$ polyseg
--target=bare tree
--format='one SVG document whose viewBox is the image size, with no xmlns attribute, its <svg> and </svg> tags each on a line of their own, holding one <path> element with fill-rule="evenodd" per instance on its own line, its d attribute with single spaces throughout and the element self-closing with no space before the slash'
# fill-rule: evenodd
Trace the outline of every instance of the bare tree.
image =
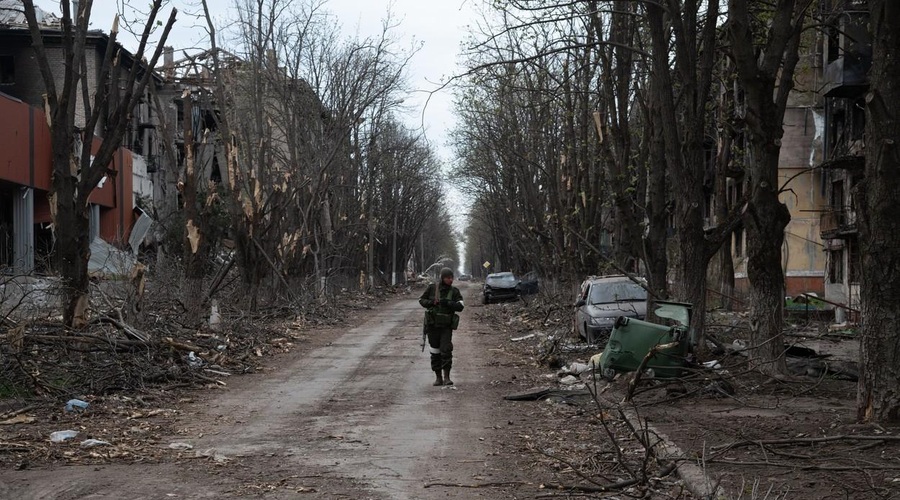
<svg viewBox="0 0 900 500">
<path fill-rule="evenodd" d="M 210 85 L 218 111 L 216 135 L 226 158 L 227 172 L 223 175 L 239 266 L 253 308 L 263 280 L 272 277 L 274 285 L 265 289 L 293 293 L 287 279 L 290 273 L 316 283 L 315 291 L 322 292 L 326 279 L 335 274 L 350 276 L 363 269 L 371 286 L 374 276 L 405 261 L 422 226 L 400 223 L 403 202 L 415 203 L 418 193 L 429 193 L 436 173 L 433 154 L 420 146 L 420 138 L 399 132 L 391 113 L 402 103 L 399 93 L 405 86 L 405 68 L 411 54 L 397 47 L 392 37 L 390 17 L 384 22 L 382 35 L 361 40 L 341 41 L 338 27 L 319 1 L 297 2 L 269 0 L 262 2 L 236 2 L 238 21 L 228 33 L 235 35 L 234 47 L 227 54 L 205 4 L 212 44 Z"/>
<path fill-rule="evenodd" d="M 649 28 L 653 58 L 652 89 L 651 104 L 661 119 L 660 126 L 665 153 L 666 171 L 671 182 L 677 248 L 674 265 L 675 279 L 674 296 L 693 304 L 695 313 L 692 319 L 695 343 L 702 349 L 704 345 L 706 298 L 706 273 L 709 262 L 730 232 L 727 225 L 708 229 L 703 221 L 706 198 L 704 182 L 709 165 L 706 145 L 710 127 L 710 114 L 706 104 L 710 98 L 718 48 L 717 34 L 718 2 L 708 2 L 667 0 L 661 3 L 648 2 L 645 6 Z M 670 58 L 674 58 L 674 71 L 670 71 Z"/>
<path fill-rule="evenodd" d="M 63 66 L 52 66 L 43 42 L 42 28 L 37 20 L 33 0 L 24 0 L 23 5 L 32 39 L 35 55 L 46 90 L 46 112 L 50 128 L 52 148 L 52 165 L 50 199 L 55 239 L 55 259 L 64 282 L 63 316 L 65 323 L 71 327 L 85 324 L 89 297 L 88 264 L 90 252 L 88 199 L 91 193 L 104 176 L 110 174 L 109 165 L 124 136 L 129 115 L 142 97 L 152 75 L 151 68 L 155 66 L 176 17 L 176 10 L 172 9 L 148 64 L 142 62 L 163 5 L 162 0 L 153 0 L 136 52 L 129 58 L 117 43 L 118 17 L 113 23 L 103 59 L 92 89 L 87 67 L 86 46 L 93 0 L 86 0 L 76 3 L 77 11 L 73 14 L 69 1 L 61 1 L 62 14 L 60 27 L 64 60 Z M 80 96 L 83 109 L 83 123 L 78 123 L 76 108 Z M 103 128 L 99 146 L 94 151 L 94 137 L 102 123 Z M 61 76 L 62 86 L 58 86 L 57 75 Z M 76 150 L 76 144 L 81 144 L 80 151 Z"/>
<path fill-rule="evenodd" d="M 743 223 L 747 230 L 748 276 L 750 282 L 752 355 L 764 372 L 779 374 L 785 371 L 782 334 L 785 280 L 782 269 L 782 247 L 785 229 L 790 219 L 789 209 L 779 200 L 778 169 L 784 115 L 790 93 L 794 85 L 794 72 L 798 62 L 802 31 L 807 22 L 807 12 L 812 0 L 779 0 L 772 5 L 744 0 L 729 0 L 728 31 L 731 42 L 730 50 L 744 95 L 745 125 L 751 160 L 747 167 L 749 178 L 749 200 L 743 211 Z"/>
</svg>

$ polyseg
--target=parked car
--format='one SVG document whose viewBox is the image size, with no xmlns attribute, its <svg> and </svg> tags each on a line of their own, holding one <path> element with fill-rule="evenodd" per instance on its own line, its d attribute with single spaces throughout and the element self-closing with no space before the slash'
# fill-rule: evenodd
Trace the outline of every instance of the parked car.
<svg viewBox="0 0 900 500">
<path fill-rule="evenodd" d="M 519 291 L 521 295 L 526 295 L 537 294 L 539 290 L 539 285 L 537 275 L 535 272 L 530 272 L 525 274 L 526 275 L 519 280 Z"/>
<path fill-rule="evenodd" d="M 508 272 L 490 273 L 485 279 L 483 290 L 483 303 L 488 304 L 495 302 L 506 300 L 516 299 L 520 296 L 519 287 L 519 281 L 512 272 Z"/>
<path fill-rule="evenodd" d="M 467 274 L 460 274 L 458 278 L 459 281 L 469 281 L 472 279 L 471 275 Z"/>
<path fill-rule="evenodd" d="M 618 317 L 622 316 L 630 318 L 645 319 L 647 294 L 645 288 L 625 276 L 604 276 L 600 277 L 590 277 L 582 283 L 577 301 L 575 305 L 575 331 L 590 344 L 595 344 L 607 341 Z"/>
</svg>

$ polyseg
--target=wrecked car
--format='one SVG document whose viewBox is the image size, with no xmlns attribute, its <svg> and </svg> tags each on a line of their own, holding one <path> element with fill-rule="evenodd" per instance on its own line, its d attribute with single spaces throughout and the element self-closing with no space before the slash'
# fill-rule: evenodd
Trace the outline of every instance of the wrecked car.
<svg viewBox="0 0 900 500">
<path fill-rule="evenodd" d="M 483 287 L 483 295 L 482 300 L 485 305 L 495 302 L 506 300 L 517 300 L 520 294 L 519 287 L 519 281 L 512 272 L 490 273 L 485 279 Z"/>
<path fill-rule="evenodd" d="M 620 275 L 613 276 L 589 277 L 582 283 L 579 295 L 575 304 L 575 332 L 590 344 L 599 344 L 607 340 L 617 318 L 623 317 L 645 320 L 647 295 L 646 290 L 639 284 L 634 282 L 631 278 Z"/>
</svg>

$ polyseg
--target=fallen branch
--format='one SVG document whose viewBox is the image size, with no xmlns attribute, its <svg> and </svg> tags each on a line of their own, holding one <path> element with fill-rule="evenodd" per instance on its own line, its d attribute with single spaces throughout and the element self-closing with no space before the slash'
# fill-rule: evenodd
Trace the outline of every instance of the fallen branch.
<svg viewBox="0 0 900 500">
<path fill-rule="evenodd" d="M 630 383 L 623 402 L 630 402 L 633 396 L 635 390 L 641 378 L 642 373 L 651 359 L 656 356 L 659 352 L 666 349 L 675 347 L 679 345 L 679 341 L 657 345 L 650 349 L 635 372 L 635 376 Z"/>
<path fill-rule="evenodd" d="M 592 493 L 599 493 L 620 490 L 643 482 L 642 478 L 635 478 L 599 486 L 581 485 L 569 485 L 546 483 L 541 485 L 541 488 Z M 665 477 L 672 473 L 677 467 L 675 463 L 670 463 L 664 467 L 656 477 L 659 478 Z"/>
<path fill-rule="evenodd" d="M 466 488 L 484 488 L 491 487 L 514 486 L 531 486 L 535 483 L 523 481 L 504 481 L 500 482 L 495 482 L 472 484 L 450 483 L 437 482 L 427 483 L 422 487 L 427 488 L 436 486 Z"/>
<path fill-rule="evenodd" d="M 6 412 L 7 413 L 0 414 L 0 420 L 5 420 L 40 407 L 43 406 L 38 404 L 33 404 L 24 407 L 20 409 Z M 0 443 L 1 444 L 10 444 L 8 443 Z"/>
<path fill-rule="evenodd" d="M 765 461 L 737 461 L 714 459 L 707 462 L 732 465 L 751 466 L 780 467 L 802 470 L 837 471 L 881 470 L 900 470 L 900 465 L 856 465 L 842 466 L 820 465 L 799 465 L 796 463 L 785 463 Z"/>
<path fill-rule="evenodd" d="M 749 446 L 796 444 L 809 444 L 829 442 L 844 440 L 895 441 L 900 441 L 900 436 L 888 435 L 879 436 L 863 435 L 840 435 L 836 436 L 828 436 L 817 438 L 799 438 L 787 439 L 765 440 L 748 440 L 738 441 L 726 444 L 714 446 L 709 449 L 715 451 L 740 447 Z"/>
<path fill-rule="evenodd" d="M 103 343 L 108 344 L 114 347 L 121 346 L 146 346 L 154 344 L 135 340 L 118 340 L 100 336 L 80 333 L 76 336 L 42 335 L 27 335 L 27 339 L 36 341 L 57 342 L 86 343 Z"/>
<path fill-rule="evenodd" d="M 186 351 L 200 352 L 204 350 L 195 345 L 176 341 L 170 337 L 163 338 L 163 343 L 172 347 L 179 350 Z"/>
<path fill-rule="evenodd" d="M 91 322 L 104 323 L 108 323 L 113 325 L 120 329 L 125 335 L 144 343 L 148 342 L 150 340 L 150 336 L 128 325 L 124 321 L 108 316 L 101 316 Z M 121 317 L 120 311 L 117 311 L 119 316 Z"/>
</svg>

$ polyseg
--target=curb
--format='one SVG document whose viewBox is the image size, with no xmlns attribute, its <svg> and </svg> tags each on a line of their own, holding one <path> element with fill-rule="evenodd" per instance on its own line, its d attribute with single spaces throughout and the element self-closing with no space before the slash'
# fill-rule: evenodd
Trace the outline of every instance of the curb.
<svg viewBox="0 0 900 500">
<path fill-rule="evenodd" d="M 689 491 L 699 498 L 704 499 L 726 500 L 728 498 L 724 490 L 708 477 L 703 469 L 691 461 L 685 460 L 685 454 L 668 436 L 661 432 L 650 424 L 646 423 L 646 427 L 650 433 L 658 437 L 661 441 L 655 448 L 658 459 L 678 460 L 676 470 L 679 476 L 684 482 Z"/>
<path fill-rule="evenodd" d="M 657 437 L 661 441 L 654 446 L 654 452 L 659 460 L 671 460 L 676 461 L 676 472 L 690 492 L 697 497 L 704 500 L 728 500 L 726 492 L 706 475 L 705 470 L 692 461 L 686 460 L 686 456 L 683 452 L 668 436 L 657 429 L 648 421 L 642 420 L 631 410 L 623 409 L 622 411 L 632 428 L 637 429 L 646 428 L 648 432 Z"/>
</svg>

